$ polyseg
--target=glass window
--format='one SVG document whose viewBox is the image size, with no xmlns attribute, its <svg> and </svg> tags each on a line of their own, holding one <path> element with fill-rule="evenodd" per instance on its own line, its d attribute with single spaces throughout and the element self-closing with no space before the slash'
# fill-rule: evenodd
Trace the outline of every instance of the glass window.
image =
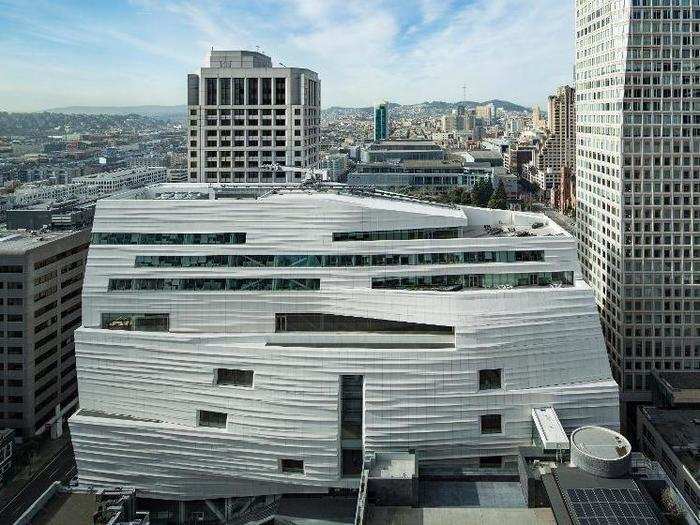
<svg viewBox="0 0 700 525">
<path fill-rule="evenodd" d="M 245 105 L 244 94 L 244 78 L 233 78 L 233 105 Z"/>
<path fill-rule="evenodd" d="M 291 473 L 304 474 L 304 464 L 303 460 L 293 459 L 289 459 L 285 458 L 280 460 L 280 468 L 281 472 L 286 473 Z"/>
<path fill-rule="evenodd" d="M 258 78 L 248 78 L 247 80 L 248 98 L 247 103 L 250 105 L 258 105 Z"/>
<path fill-rule="evenodd" d="M 280 105 L 286 104 L 285 90 L 286 82 L 286 78 L 275 78 L 275 104 Z"/>
<path fill-rule="evenodd" d="M 502 381 L 501 379 L 502 373 L 502 369 L 486 369 L 479 371 L 479 390 L 483 390 L 500 389 L 502 385 Z"/>
<path fill-rule="evenodd" d="M 203 427 L 220 428 L 225 429 L 227 422 L 227 415 L 228 414 L 224 413 L 202 410 L 198 411 L 198 425 Z"/>
<path fill-rule="evenodd" d="M 215 370 L 216 384 L 219 385 L 226 385 L 252 387 L 253 385 L 253 378 L 254 374 L 253 370 L 231 369 L 225 369 L 221 368 Z"/>
<path fill-rule="evenodd" d="M 217 105 L 217 78 L 206 78 L 206 105 Z"/>
<path fill-rule="evenodd" d="M 480 419 L 481 427 L 481 433 L 484 434 L 502 433 L 501 414 L 488 414 L 486 415 L 482 415 Z"/>
<path fill-rule="evenodd" d="M 231 78 L 219 78 L 220 103 L 222 105 L 231 105 Z"/>
<path fill-rule="evenodd" d="M 260 102 L 264 105 L 272 105 L 272 78 L 262 78 L 261 81 L 262 101 Z"/>
</svg>

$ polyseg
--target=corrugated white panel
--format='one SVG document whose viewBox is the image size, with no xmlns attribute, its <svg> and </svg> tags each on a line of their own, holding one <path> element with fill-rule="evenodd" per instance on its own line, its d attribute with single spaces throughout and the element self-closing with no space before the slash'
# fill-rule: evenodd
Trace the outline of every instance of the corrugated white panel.
<svg viewBox="0 0 700 525">
<path fill-rule="evenodd" d="M 580 280 L 573 238 L 564 234 L 521 238 L 491 237 L 408 241 L 332 242 L 333 231 L 374 230 L 469 226 L 470 216 L 461 210 L 325 194 L 284 193 L 268 199 L 191 201 L 106 200 L 98 203 L 95 232 L 247 232 L 247 244 L 226 246 L 91 246 L 84 290 L 83 326 L 75 334 L 81 409 L 131 416 L 125 420 L 79 412 L 70 421 L 81 481 L 96 486 L 133 485 L 150 495 L 186 499 L 314 490 L 354 485 L 355 481 L 341 478 L 339 452 L 339 375 L 358 374 L 365 376 L 364 443 L 367 451 L 417 450 L 423 462 L 512 454 L 531 439 L 531 409 L 553 405 L 567 430 L 589 423 L 618 428 L 618 389 L 611 377 L 597 313 L 590 289 Z M 516 249 L 546 251 L 543 262 L 388 267 L 328 268 L 134 268 L 135 255 L 361 253 L 400 253 Z M 314 312 L 454 326 L 453 348 L 416 348 L 420 342 L 445 342 L 445 335 L 359 334 L 356 340 L 382 342 L 381 348 L 354 348 L 347 334 L 308 334 L 309 346 L 275 346 L 275 313 Z M 576 271 L 574 287 L 448 292 L 371 290 L 372 276 L 456 273 L 505 273 L 540 271 Z M 306 292 L 107 292 L 108 278 L 153 277 L 263 277 L 320 277 L 322 290 Z M 170 333 L 101 331 L 100 314 L 107 312 L 169 312 Z M 215 368 L 254 369 L 253 388 L 214 385 Z M 197 428 L 197 410 L 227 412 L 227 429 Z M 479 392 L 478 370 L 502 368 L 502 389 Z M 480 434 L 480 415 L 502 414 L 502 434 Z M 280 458 L 304 459 L 304 475 L 280 473 Z M 533 218 L 506 213 L 521 225 Z M 473 222 L 484 224 L 487 211 L 478 211 Z M 494 219 L 506 217 L 503 212 L 493 212 Z M 317 347 L 324 340 L 334 346 Z"/>
</svg>

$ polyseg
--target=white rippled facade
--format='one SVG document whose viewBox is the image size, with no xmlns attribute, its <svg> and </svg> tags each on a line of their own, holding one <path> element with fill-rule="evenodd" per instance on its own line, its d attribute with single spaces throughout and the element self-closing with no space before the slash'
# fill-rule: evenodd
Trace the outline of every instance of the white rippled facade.
<svg viewBox="0 0 700 525">
<path fill-rule="evenodd" d="M 421 465 L 437 465 L 485 456 L 514 456 L 517 447 L 531 442 L 531 408 L 553 405 L 567 430 L 588 424 L 618 428 L 618 389 L 611 376 L 593 295 L 581 278 L 576 256 L 575 239 L 550 222 L 527 237 L 486 235 L 483 225 L 499 222 L 525 229 L 544 217 L 524 213 L 438 206 L 392 198 L 353 195 L 339 191 L 280 191 L 255 199 L 230 199 L 201 184 L 157 186 L 98 203 L 93 233 L 196 233 L 245 232 L 245 244 L 91 244 L 83 294 L 83 326 L 75 332 L 80 409 L 69 421 L 81 484 L 99 487 L 134 486 L 146 497 L 193 499 L 314 491 L 356 486 L 358 479 L 343 476 L 341 445 L 341 375 L 362 376 L 362 444 L 364 451 L 416 451 Z M 542 251 L 542 260 L 526 262 L 489 262 L 337 267 L 137 267 L 137 257 L 300 254 L 367 255 Z M 574 272 L 572 285 L 499 288 L 372 289 L 372 279 L 409 276 L 530 273 Z M 110 290 L 110 280 L 219 279 L 319 279 L 319 290 Z M 454 333 L 426 331 L 280 331 L 276 315 L 317 314 L 451 327 Z M 333 241 L 333 233 L 431 229 L 460 228 L 461 237 L 440 239 Z M 104 315 L 120 312 L 169 314 L 168 331 L 154 332 L 101 329 Z M 252 370 L 252 386 L 217 385 L 216 369 Z M 156 199 L 164 190 L 211 193 L 208 200 Z M 200 411 L 226 414 L 223 429 L 200 426 Z M 480 389 L 480 370 L 499 370 L 500 388 Z M 500 433 L 483 433 L 481 416 L 500 415 Z M 290 472 L 281 467 L 285 458 L 304 463 L 300 471 Z"/>
</svg>

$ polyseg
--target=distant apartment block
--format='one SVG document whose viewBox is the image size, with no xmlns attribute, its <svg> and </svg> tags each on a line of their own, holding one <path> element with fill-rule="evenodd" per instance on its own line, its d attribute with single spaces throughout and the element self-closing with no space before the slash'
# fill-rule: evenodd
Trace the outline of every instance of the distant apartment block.
<svg viewBox="0 0 700 525">
<path fill-rule="evenodd" d="M 319 160 L 321 91 L 317 73 L 308 69 L 292 67 L 273 67 L 271 58 L 261 53 L 248 51 L 212 51 L 209 58 L 209 66 L 201 68 L 200 74 L 188 74 L 188 158 L 189 182 L 223 182 L 244 183 L 293 182 L 302 180 L 302 172 L 276 172 L 266 167 L 274 163 L 298 168 L 315 167 Z"/>
<path fill-rule="evenodd" d="M 43 203 L 59 203 L 71 200 L 92 200 L 123 190 L 136 188 L 150 184 L 166 182 L 166 169 L 162 167 L 144 167 L 97 173 L 73 178 L 70 184 L 49 185 L 40 183 L 26 184 L 14 192 L 12 196 L 12 201 L 15 206 L 25 206 Z"/>
<path fill-rule="evenodd" d="M 60 427 L 61 418 L 70 414 L 78 402 L 73 333 L 81 323 L 81 297 L 84 271 L 89 239 L 89 229 L 75 232 L 4 232 L 0 238 L 0 427 L 16 429 L 18 435 L 27 438 L 45 431 L 53 424 Z"/>
<path fill-rule="evenodd" d="M 562 168 L 566 168 L 571 171 L 575 170 L 576 138 L 575 103 L 575 89 L 569 86 L 564 86 L 559 88 L 555 94 L 549 97 L 547 132 L 539 147 L 535 149 L 533 161 L 538 171 L 543 173 L 550 172 L 555 173 L 556 177 L 551 180 L 545 177 L 544 185 L 540 184 L 542 189 L 550 189 L 559 182 L 558 178 Z"/>
</svg>

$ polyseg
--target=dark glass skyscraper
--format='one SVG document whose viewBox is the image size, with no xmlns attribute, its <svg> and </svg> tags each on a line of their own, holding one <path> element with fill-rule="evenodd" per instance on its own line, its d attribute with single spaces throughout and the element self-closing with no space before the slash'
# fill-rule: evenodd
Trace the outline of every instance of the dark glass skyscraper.
<svg viewBox="0 0 700 525">
<path fill-rule="evenodd" d="M 388 102 L 385 101 L 374 107 L 374 141 L 384 140 L 388 138 L 389 134 L 388 112 L 389 106 Z"/>
</svg>

